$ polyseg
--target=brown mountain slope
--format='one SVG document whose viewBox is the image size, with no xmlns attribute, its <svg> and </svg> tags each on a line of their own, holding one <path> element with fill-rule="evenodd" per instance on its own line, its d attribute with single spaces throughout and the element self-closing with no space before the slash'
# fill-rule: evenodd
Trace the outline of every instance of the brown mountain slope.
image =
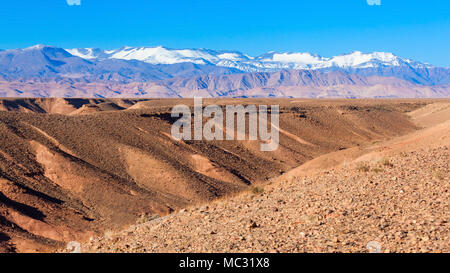
<svg viewBox="0 0 450 273">
<path fill-rule="evenodd" d="M 262 183 L 320 155 L 341 149 L 361 145 L 408 133 L 417 128 L 404 113 L 418 108 L 432 101 L 387 101 L 341 100 L 336 101 L 286 100 L 208 100 L 204 103 L 233 104 L 280 104 L 280 148 L 274 152 L 260 152 L 258 141 L 176 141 L 170 137 L 170 108 L 179 103 L 193 104 L 191 100 L 73 100 L 49 99 L 13 100 L 1 100 L 7 111 L 0 111 L 0 175 L 1 179 L 0 214 L 0 248 L 4 251 L 47 251 L 71 240 L 84 240 L 93 234 L 108 229 L 117 229 L 133 223 L 139 218 L 145 219 L 155 214 L 164 215 L 189 205 L 210 200 L 245 189 L 250 184 Z M 84 108 L 93 108 L 95 111 L 80 111 Z"/>
<path fill-rule="evenodd" d="M 450 252 L 450 195 L 449 191 L 450 125 L 450 116 L 447 110 L 449 102 L 429 105 L 410 114 L 415 122 L 421 124 L 426 120 L 435 120 L 427 124 L 427 128 L 388 141 L 367 146 L 356 151 L 339 151 L 313 160 L 274 180 L 263 188 L 258 188 L 233 197 L 182 210 L 171 215 L 134 226 L 122 232 L 94 239 L 83 245 L 83 251 L 91 252 L 292 252 L 365 252 L 374 250 L 373 246 L 377 246 L 379 252 Z M 434 119 L 443 116 L 446 120 L 441 122 Z"/>
<path fill-rule="evenodd" d="M 179 77 L 156 81 L 132 82 L 96 80 L 92 81 L 77 79 L 44 80 L 40 79 L 25 81 L 0 81 L 0 96 L 7 97 L 54 97 L 131 98 L 191 98 L 197 96 L 214 98 L 223 97 L 231 97 L 266 98 L 270 97 L 315 98 L 448 98 L 450 94 L 450 86 L 444 83 L 437 85 L 415 82 L 392 76 L 365 76 L 340 72 L 326 72 L 314 70 L 283 70 L 274 72 L 243 73 L 218 75 L 214 74 L 206 74 L 190 77 Z"/>
</svg>

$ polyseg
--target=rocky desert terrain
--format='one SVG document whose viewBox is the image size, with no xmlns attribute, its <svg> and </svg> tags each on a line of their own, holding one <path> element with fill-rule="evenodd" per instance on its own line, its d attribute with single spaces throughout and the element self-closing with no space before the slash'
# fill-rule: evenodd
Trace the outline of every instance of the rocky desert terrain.
<svg viewBox="0 0 450 273">
<path fill-rule="evenodd" d="M 296 99 L 207 99 L 204 104 L 280 104 L 280 148 L 273 152 L 260 152 L 259 141 L 177 141 L 170 136 L 170 129 L 174 119 L 170 117 L 171 107 L 181 103 L 192 106 L 192 99 L 56 99 L 1 99 L 0 104 L 0 250 L 4 252 L 44 252 L 61 251 L 69 241 L 84 242 L 83 251 L 143 251 L 147 252 L 214 251 L 290 252 L 295 251 L 365 251 L 366 241 L 378 241 L 385 251 L 449 251 L 448 216 L 449 100 L 318 100 Z"/>
<path fill-rule="evenodd" d="M 83 246 L 84 251 L 97 252 L 297 252 L 450 252 L 450 195 L 449 191 L 450 127 L 450 103 L 435 103 L 410 113 L 412 120 L 427 127 L 416 132 L 384 142 L 328 154 L 312 160 L 280 177 L 273 179 L 264 186 L 253 187 L 244 193 L 202 205 L 189 207 L 167 216 L 134 226 L 119 233 L 107 233 L 102 237 L 92 239 Z"/>
</svg>

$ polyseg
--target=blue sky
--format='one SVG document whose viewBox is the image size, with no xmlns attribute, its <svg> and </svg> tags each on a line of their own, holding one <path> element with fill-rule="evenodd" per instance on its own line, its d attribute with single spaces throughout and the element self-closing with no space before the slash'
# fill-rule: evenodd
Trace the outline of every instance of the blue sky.
<svg viewBox="0 0 450 273">
<path fill-rule="evenodd" d="M 108 49 L 124 46 L 151 46 L 162 45 L 173 48 L 202 48 L 239 50 L 254 56 L 270 50 L 279 51 L 306 51 L 326 56 L 330 56 L 360 50 L 365 52 L 376 51 L 388 51 L 403 57 L 407 57 L 441 66 L 450 66 L 450 1 L 446 0 L 381 0 L 381 5 L 369 5 L 367 1 L 376 2 L 380 0 L 257 0 L 104 0 L 68 0 L 72 5 L 63 0 L 8 0 L 1 3 L 0 14 L 0 48 L 4 49 L 26 47 L 36 44 L 49 44 L 64 47 L 98 47 Z"/>
</svg>

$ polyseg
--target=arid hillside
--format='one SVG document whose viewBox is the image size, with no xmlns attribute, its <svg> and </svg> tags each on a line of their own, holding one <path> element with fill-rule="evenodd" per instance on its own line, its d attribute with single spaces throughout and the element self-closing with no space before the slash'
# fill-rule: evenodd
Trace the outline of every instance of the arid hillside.
<svg viewBox="0 0 450 273">
<path fill-rule="evenodd" d="M 186 208 L 167 216 L 136 225 L 118 233 L 107 233 L 84 244 L 81 250 L 86 252 L 289 252 L 450 252 L 450 195 L 449 191 L 450 151 L 450 102 L 438 102 L 408 113 L 414 123 L 418 124 L 422 129 L 388 140 L 326 154 L 312 160 L 263 185 L 256 186 L 245 192 L 212 202 Z"/>
<path fill-rule="evenodd" d="M 177 141 L 170 136 L 171 124 L 175 121 L 170 116 L 171 107 L 181 103 L 192 106 L 192 100 L 166 99 L 133 100 L 129 99 L 1 99 L 0 105 L 0 169 L 0 250 L 5 252 L 50 251 L 63 246 L 70 240 L 84 241 L 107 230 L 120 230 L 133 224 L 166 215 L 192 205 L 206 202 L 260 185 L 322 155 L 355 147 L 361 147 L 410 133 L 418 129 L 408 113 L 435 102 L 431 100 L 299 100 L 277 99 L 206 99 L 205 104 L 280 104 L 280 148 L 273 152 L 260 152 L 260 141 Z"/>
</svg>

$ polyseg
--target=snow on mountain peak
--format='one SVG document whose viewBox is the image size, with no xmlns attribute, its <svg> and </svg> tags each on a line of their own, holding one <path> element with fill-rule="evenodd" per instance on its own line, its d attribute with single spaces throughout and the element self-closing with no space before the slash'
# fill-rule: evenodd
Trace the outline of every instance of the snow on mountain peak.
<svg viewBox="0 0 450 273">
<path fill-rule="evenodd" d="M 28 47 L 29 48 L 25 48 L 22 50 L 41 50 L 45 48 L 56 48 L 55 46 L 40 44 L 36 44 L 36 45 Z"/>
<path fill-rule="evenodd" d="M 66 49 L 66 51 L 75 56 L 82 57 L 80 58 L 86 59 L 105 58 L 107 57 L 103 50 L 96 48 L 81 48 L 79 49 Z"/>
<path fill-rule="evenodd" d="M 324 58 L 321 57 L 317 55 L 315 55 L 308 53 L 278 53 L 272 52 L 268 54 L 264 54 L 268 57 L 263 57 L 264 55 L 261 56 L 260 61 L 265 62 L 271 62 L 290 63 L 294 63 L 308 65 L 317 64 L 323 62 Z M 267 56 L 269 55 L 270 57 Z"/>
<path fill-rule="evenodd" d="M 111 50 L 105 50 L 89 48 L 73 49 L 66 49 L 71 54 L 86 59 L 103 58 L 133 60 L 137 60 L 153 64 L 171 64 L 187 62 L 198 64 L 208 64 L 236 68 L 247 72 L 266 71 L 272 71 L 282 69 L 320 69 L 336 67 L 343 68 L 360 68 L 409 65 L 415 67 L 431 67 L 430 65 L 407 59 L 403 59 L 391 53 L 381 52 L 364 53 L 360 51 L 353 51 L 352 53 L 340 55 L 329 58 L 309 53 L 295 52 L 279 52 L 271 51 L 256 57 L 252 57 L 237 51 L 218 51 L 206 49 L 172 49 L 161 46 L 154 47 L 123 47 L 119 49 Z"/>
<path fill-rule="evenodd" d="M 344 67 L 356 67 L 360 68 L 365 67 L 374 67 L 381 64 L 385 65 L 396 66 L 400 66 L 399 58 L 391 53 L 379 52 L 375 52 L 366 54 L 360 51 L 355 51 L 349 54 L 336 56 L 328 60 L 329 65 L 333 66 Z"/>
</svg>

